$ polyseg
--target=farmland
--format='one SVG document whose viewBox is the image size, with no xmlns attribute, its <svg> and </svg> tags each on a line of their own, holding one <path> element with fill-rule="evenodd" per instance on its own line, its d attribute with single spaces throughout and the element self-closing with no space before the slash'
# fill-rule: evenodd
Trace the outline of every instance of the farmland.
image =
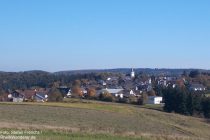
<svg viewBox="0 0 210 140">
<path fill-rule="evenodd" d="M 209 131 L 210 127 L 209 121 L 204 119 L 185 116 L 174 114 L 165 113 L 152 108 L 151 106 L 142 107 L 129 105 L 124 105 L 111 103 L 107 103 L 87 101 L 71 101 L 64 103 L 0 103 L 0 130 L 37 130 L 42 132 L 42 134 L 38 135 L 38 139 L 55 139 L 101 139 L 99 140 L 108 139 L 118 139 L 122 140 L 133 139 L 183 139 L 209 139 L 210 135 Z"/>
</svg>

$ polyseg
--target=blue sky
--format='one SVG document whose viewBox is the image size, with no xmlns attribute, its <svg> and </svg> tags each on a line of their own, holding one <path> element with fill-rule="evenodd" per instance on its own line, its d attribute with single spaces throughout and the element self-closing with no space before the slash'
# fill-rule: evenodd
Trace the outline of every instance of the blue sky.
<svg viewBox="0 0 210 140">
<path fill-rule="evenodd" d="M 0 71 L 13 71 L 38 70 L 55 71 L 64 70 L 87 69 L 116 68 L 129 67 L 142 68 L 199 68 L 210 69 L 210 0 L 29 0 L 0 0 Z"/>
</svg>

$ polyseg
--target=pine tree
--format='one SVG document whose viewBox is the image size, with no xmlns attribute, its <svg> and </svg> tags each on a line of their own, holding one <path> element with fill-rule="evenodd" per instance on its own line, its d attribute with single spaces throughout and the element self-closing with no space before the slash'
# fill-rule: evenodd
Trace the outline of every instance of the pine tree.
<svg viewBox="0 0 210 140">
<path fill-rule="evenodd" d="M 203 99 L 202 103 L 202 107 L 203 113 L 206 118 L 210 118 L 210 97 L 207 97 Z"/>
</svg>

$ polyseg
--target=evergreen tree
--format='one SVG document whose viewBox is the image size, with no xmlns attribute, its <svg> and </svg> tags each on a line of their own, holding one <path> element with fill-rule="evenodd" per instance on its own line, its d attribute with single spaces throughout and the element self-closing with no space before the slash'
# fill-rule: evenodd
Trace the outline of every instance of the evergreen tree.
<svg viewBox="0 0 210 140">
<path fill-rule="evenodd" d="M 173 94 L 175 94 L 177 98 L 176 99 L 175 111 L 176 113 L 187 114 L 187 94 L 185 90 L 183 89 L 176 88 L 174 92 L 176 92 Z"/>
<path fill-rule="evenodd" d="M 192 94 L 193 93 L 189 93 L 187 99 L 187 108 L 188 114 L 192 116 L 193 114 L 194 116 L 194 98 Z"/>
<path fill-rule="evenodd" d="M 202 105 L 202 107 L 203 113 L 206 118 L 210 118 L 210 97 L 205 97 L 207 98 L 203 98 Z"/>
<path fill-rule="evenodd" d="M 174 111 L 175 100 L 174 91 L 172 88 L 166 88 L 168 89 L 164 89 L 163 92 L 163 99 L 165 104 L 164 109 L 166 112 L 170 112 Z"/>
<path fill-rule="evenodd" d="M 193 100 L 194 114 L 200 115 L 202 111 L 202 102 L 203 94 L 201 93 L 192 93 L 193 95 Z"/>
</svg>

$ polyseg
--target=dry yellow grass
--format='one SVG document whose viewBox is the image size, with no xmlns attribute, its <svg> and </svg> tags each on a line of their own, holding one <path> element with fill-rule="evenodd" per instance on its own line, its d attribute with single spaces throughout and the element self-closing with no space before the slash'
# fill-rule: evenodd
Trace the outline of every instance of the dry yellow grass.
<svg viewBox="0 0 210 140">
<path fill-rule="evenodd" d="M 152 139 L 203 139 L 210 140 L 210 125 L 207 120 L 199 118 L 189 117 L 176 114 L 171 114 L 149 109 L 143 108 L 136 106 L 116 104 L 110 103 L 105 103 L 88 101 L 86 102 L 56 103 L 0 103 L 0 128 L 3 129 L 7 128 L 8 129 L 20 128 L 21 129 L 36 129 L 46 131 L 53 131 L 62 133 L 65 132 L 77 133 L 98 134 L 119 135 L 123 136 L 138 137 L 142 137 Z"/>
</svg>

